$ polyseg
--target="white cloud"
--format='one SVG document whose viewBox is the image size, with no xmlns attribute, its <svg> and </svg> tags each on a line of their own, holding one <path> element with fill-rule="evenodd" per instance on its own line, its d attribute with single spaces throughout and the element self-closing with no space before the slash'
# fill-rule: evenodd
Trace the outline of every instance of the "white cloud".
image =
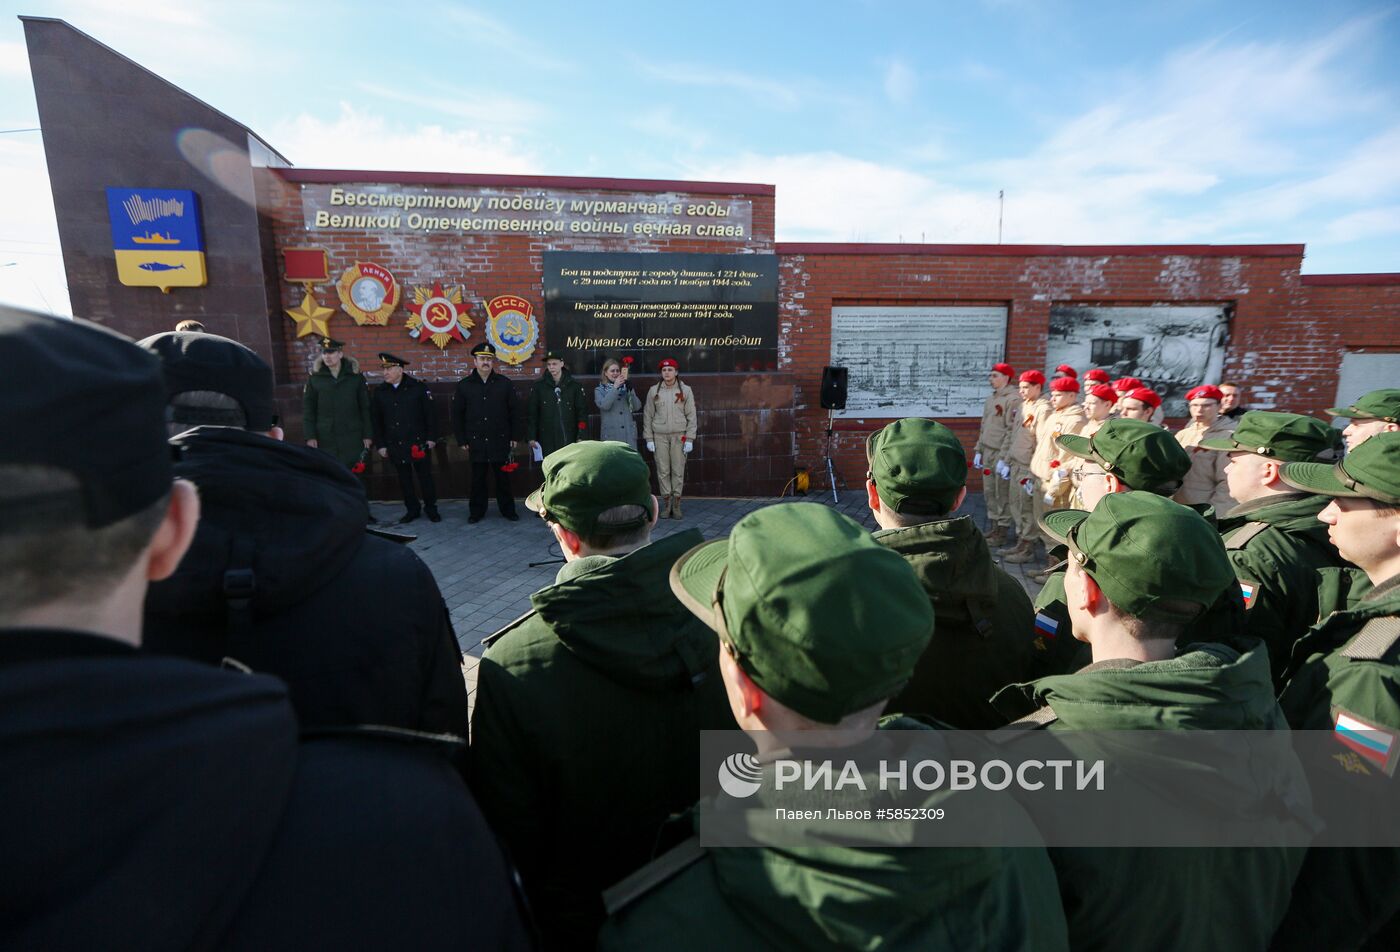
<svg viewBox="0 0 1400 952">
<path fill-rule="evenodd" d="M 0 181 L 5 182 L 5 201 L 0 203 L 0 302 L 32 309 L 67 314 L 71 313 L 59 244 L 56 218 L 42 148 L 37 136 L 0 136 Z"/>
<path fill-rule="evenodd" d="M 703 65 L 672 63 L 653 63 L 638 61 L 637 66 L 640 71 L 655 79 L 680 85 L 729 89 L 756 97 L 759 103 L 790 109 L 799 105 L 800 99 L 797 90 L 790 85 L 739 71 Z"/>
<path fill-rule="evenodd" d="M 24 44 L 20 42 L 0 41 L 0 75 L 29 77 L 29 64 L 27 50 Z"/>
<path fill-rule="evenodd" d="M 393 123 L 382 115 L 341 103 L 339 115 L 333 119 L 304 114 L 275 126 L 269 137 L 296 166 L 374 170 L 427 171 L 513 174 L 538 174 L 538 159 L 512 137 L 433 124 L 411 127 Z"/>
<path fill-rule="evenodd" d="M 379 98 L 413 105 L 434 114 L 456 117 L 480 124 L 513 129 L 517 129 L 539 121 L 547 116 L 547 110 L 538 103 L 516 97 L 467 89 L 456 89 L 442 95 L 426 95 L 421 92 L 405 92 L 377 83 L 359 82 L 359 88 Z"/>
<path fill-rule="evenodd" d="M 912 100 L 917 87 L 917 77 L 913 69 L 901 59 L 894 59 L 886 64 L 884 71 L 883 86 L 886 95 L 892 102 L 902 105 Z"/>
</svg>

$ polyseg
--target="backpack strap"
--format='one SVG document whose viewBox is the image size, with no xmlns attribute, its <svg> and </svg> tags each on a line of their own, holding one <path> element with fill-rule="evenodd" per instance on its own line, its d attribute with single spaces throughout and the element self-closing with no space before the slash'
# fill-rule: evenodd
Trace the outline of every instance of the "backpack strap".
<svg viewBox="0 0 1400 952">
<path fill-rule="evenodd" d="M 1339 653 L 1350 660 L 1363 660 L 1376 661 L 1387 655 L 1400 641 L 1400 616 L 1386 616 L 1370 619 Z"/>
</svg>

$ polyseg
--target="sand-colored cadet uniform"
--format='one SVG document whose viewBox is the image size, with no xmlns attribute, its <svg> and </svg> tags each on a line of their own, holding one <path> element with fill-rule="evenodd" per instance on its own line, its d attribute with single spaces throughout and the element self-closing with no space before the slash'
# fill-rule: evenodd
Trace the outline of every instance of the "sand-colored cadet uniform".
<svg viewBox="0 0 1400 952">
<path fill-rule="evenodd" d="M 1072 486 L 1067 469 L 1058 480 L 1056 475 L 1070 457 L 1056 441 L 1059 436 L 1080 434 L 1086 422 L 1083 405 L 1076 403 L 1058 410 L 1053 409 L 1037 421 L 1034 452 L 1029 469 L 1037 481 L 1036 491 L 1030 498 L 1032 506 L 1032 517 L 1037 527 L 1048 507 L 1044 498 L 1047 493 L 1053 493 L 1056 501 L 1053 508 L 1068 507 Z"/>
<path fill-rule="evenodd" d="M 1224 469 L 1229 462 L 1227 454 L 1200 448 L 1199 444 L 1206 440 L 1225 438 L 1235 430 L 1238 420 L 1222 416 L 1209 426 L 1192 421 L 1175 434 L 1177 441 L 1190 455 L 1193 464 L 1185 477 L 1181 488 L 1173 497 L 1174 501 L 1187 505 L 1210 504 L 1218 514 L 1228 512 L 1235 504 L 1235 499 L 1230 495 Z"/>
<path fill-rule="evenodd" d="M 1008 464 L 1010 468 L 1009 487 L 1011 516 L 1017 531 L 1018 541 L 1038 539 L 1039 531 L 1034 516 L 1031 495 L 1035 490 L 1035 478 L 1031 470 L 1031 462 L 1035 453 L 1038 424 L 1053 412 L 1048 398 L 1042 396 L 1033 401 L 1022 402 L 1020 410 L 1020 424 L 1009 441 Z"/>
<path fill-rule="evenodd" d="M 683 493 L 685 463 L 684 442 L 696 440 L 697 418 L 694 394 L 688 385 L 678 379 L 669 387 L 662 383 L 654 384 L 649 390 L 643 405 L 643 441 L 655 444 L 655 458 L 658 482 L 658 493 L 663 499 L 680 497 Z"/>
<path fill-rule="evenodd" d="M 1008 456 L 1017 425 L 1021 399 L 1016 386 L 1009 384 L 990 393 L 985 403 L 981 426 L 975 452 L 980 455 L 980 464 L 984 477 L 984 492 L 988 521 L 991 527 L 1005 530 L 1013 524 L 1010 503 L 1010 482 L 1000 478 L 996 472 L 997 464 Z"/>
</svg>

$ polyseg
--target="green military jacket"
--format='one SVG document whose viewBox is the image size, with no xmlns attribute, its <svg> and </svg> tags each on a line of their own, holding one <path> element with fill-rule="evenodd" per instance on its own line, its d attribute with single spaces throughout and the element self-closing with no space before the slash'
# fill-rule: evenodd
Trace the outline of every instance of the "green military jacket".
<svg viewBox="0 0 1400 952">
<path fill-rule="evenodd" d="M 329 453 L 347 467 L 357 462 L 364 451 L 363 441 L 373 436 L 368 389 L 364 377 L 360 374 L 357 361 L 353 357 L 343 356 L 338 375 L 332 375 L 321 357 L 317 358 L 303 392 L 303 419 L 304 439 L 317 441 L 319 448 Z"/>
<path fill-rule="evenodd" d="M 881 950 L 885 952 L 948 952 L 978 949 L 1015 950 L 1068 949 L 1055 878 L 1043 848 L 851 847 L 834 844 L 808 848 L 762 847 L 702 849 L 692 839 L 664 855 L 609 893 L 610 918 L 599 937 L 599 949 L 678 952 L 791 952 L 795 950 Z M 941 789 L 926 805 L 943 806 L 956 816 L 958 794 Z M 929 729 L 909 719 L 893 718 L 881 725 L 884 730 Z M 1008 798 L 1004 823 L 1030 823 L 1024 812 Z"/>
<path fill-rule="evenodd" d="M 519 868 L 539 924 L 551 946 L 572 947 L 591 943 L 604 916 L 600 892 L 652 858 L 658 831 L 670 814 L 689 808 L 699 797 L 699 731 L 737 729 L 719 673 L 717 636 L 671 596 L 667 575 L 679 556 L 704 540 L 698 530 L 688 530 L 655 542 L 620 558 L 593 556 L 564 565 L 556 583 L 532 595 L 533 610 L 491 637 L 479 669 L 471 736 L 472 788 L 486 817 Z"/>
<path fill-rule="evenodd" d="M 1295 643 L 1279 702 L 1293 729 L 1327 731 L 1338 741 L 1334 755 L 1314 777 L 1316 782 L 1375 793 L 1371 785 L 1384 784 L 1395 790 L 1387 796 L 1393 804 L 1400 789 L 1395 762 L 1400 755 L 1400 575 L 1374 586 L 1349 609 L 1332 612 Z M 1400 849 L 1311 849 L 1294 893 L 1294 902 L 1274 944 L 1283 949 L 1356 949 L 1378 930 L 1400 935 Z M 1387 751 L 1363 755 L 1355 743 L 1346 743 L 1345 727 L 1358 723 L 1381 732 Z"/>
<path fill-rule="evenodd" d="M 905 528 L 876 531 L 873 538 L 902 556 L 913 567 L 930 598 L 935 614 L 934 634 L 908 685 L 887 705 L 886 711 L 927 715 L 960 729 L 993 729 L 1005 721 L 990 704 L 990 697 L 1004 686 L 1031 677 L 1033 611 L 1029 599 L 1021 585 L 996 566 L 985 541 L 970 517 L 957 517 Z"/>
<path fill-rule="evenodd" d="M 1240 582 L 1246 608 L 1246 631 L 1267 644 L 1274 683 L 1280 687 L 1293 644 L 1318 618 L 1318 569 L 1348 565 L 1328 539 L 1327 528 L 1316 516 L 1330 501 L 1324 496 L 1302 493 L 1256 499 L 1233 508 L 1218 524 L 1230 561 Z"/>
<path fill-rule="evenodd" d="M 1251 849 L 1167 848 L 1050 848 L 1066 907 L 1071 948 L 1180 950 L 1265 948 L 1284 914 L 1304 854 L 1302 850 L 1283 846 Z M 1287 730 L 1287 725 L 1273 696 L 1266 652 L 1253 638 L 1191 645 L 1173 659 L 1154 662 L 1104 661 L 1068 675 L 1054 676 L 1007 688 L 994 699 L 999 709 L 1018 715 L 1032 709 L 1031 722 L 1054 731 L 1191 730 Z M 1219 778 L 1251 803 L 1250 818 L 1273 815 L 1304 782 L 1300 771 L 1271 771 L 1225 756 L 1214 761 Z M 1283 833 L 1305 838 L 1313 818 L 1309 815 L 1284 819 Z M 1143 788 L 1144 815 L 1150 816 L 1155 798 L 1170 809 L 1170 793 Z"/>
<path fill-rule="evenodd" d="M 558 385 L 548 373 L 532 386 L 528 397 L 527 414 L 528 422 L 527 439 L 539 443 L 544 457 L 560 448 L 587 437 L 588 407 L 585 393 L 581 384 L 566 371 L 561 373 Z"/>
</svg>

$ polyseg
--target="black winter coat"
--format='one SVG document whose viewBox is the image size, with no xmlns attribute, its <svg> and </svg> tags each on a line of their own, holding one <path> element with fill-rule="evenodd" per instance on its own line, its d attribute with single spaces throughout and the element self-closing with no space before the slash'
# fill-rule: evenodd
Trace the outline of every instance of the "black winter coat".
<svg viewBox="0 0 1400 952">
<path fill-rule="evenodd" d="M 530 947 L 509 868 L 467 789 L 442 755 L 424 743 L 358 734 L 298 742 L 298 724 L 281 683 L 146 653 L 105 636 L 54 630 L 12 629 L 0 641 L 0 815 L 6 816 L 4 889 L 0 891 L 0 944 L 15 949 L 140 949 L 144 950 L 366 948 L 517 950 Z"/>
<path fill-rule="evenodd" d="M 467 736 L 467 697 L 460 669 L 460 653 L 442 596 L 429 570 L 411 549 L 366 533 L 367 505 L 360 482 L 323 453 L 232 428 L 201 427 L 176 437 L 171 443 L 181 454 L 175 472 L 199 486 L 203 512 L 193 545 L 173 577 L 150 586 L 145 607 L 145 646 L 150 650 L 218 665 L 225 656 L 284 680 L 304 727 L 375 724 Z M 245 614 L 223 594 L 227 570 L 252 569 L 253 590 Z"/>
<path fill-rule="evenodd" d="M 451 410 L 454 433 L 460 445 L 469 449 L 474 462 L 506 463 L 511 453 L 510 444 L 520 429 L 520 413 L 512 382 L 494 371 L 484 383 L 479 374 L 474 371 L 457 383 Z"/>
<path fill-rule="evenodd" d="M 425 442 L 439 440 L 434 431 L 434 402 L 429 388 L 414 377 L 404 374 L 397 389 L 384 382 L 376 387 L 371 394 L 371 416 L 376 446 L 388 450 L 388 459 L 395 464 L 412 463 L 411 446 L 418 445 L 426 452 Z"/>
</svg>

